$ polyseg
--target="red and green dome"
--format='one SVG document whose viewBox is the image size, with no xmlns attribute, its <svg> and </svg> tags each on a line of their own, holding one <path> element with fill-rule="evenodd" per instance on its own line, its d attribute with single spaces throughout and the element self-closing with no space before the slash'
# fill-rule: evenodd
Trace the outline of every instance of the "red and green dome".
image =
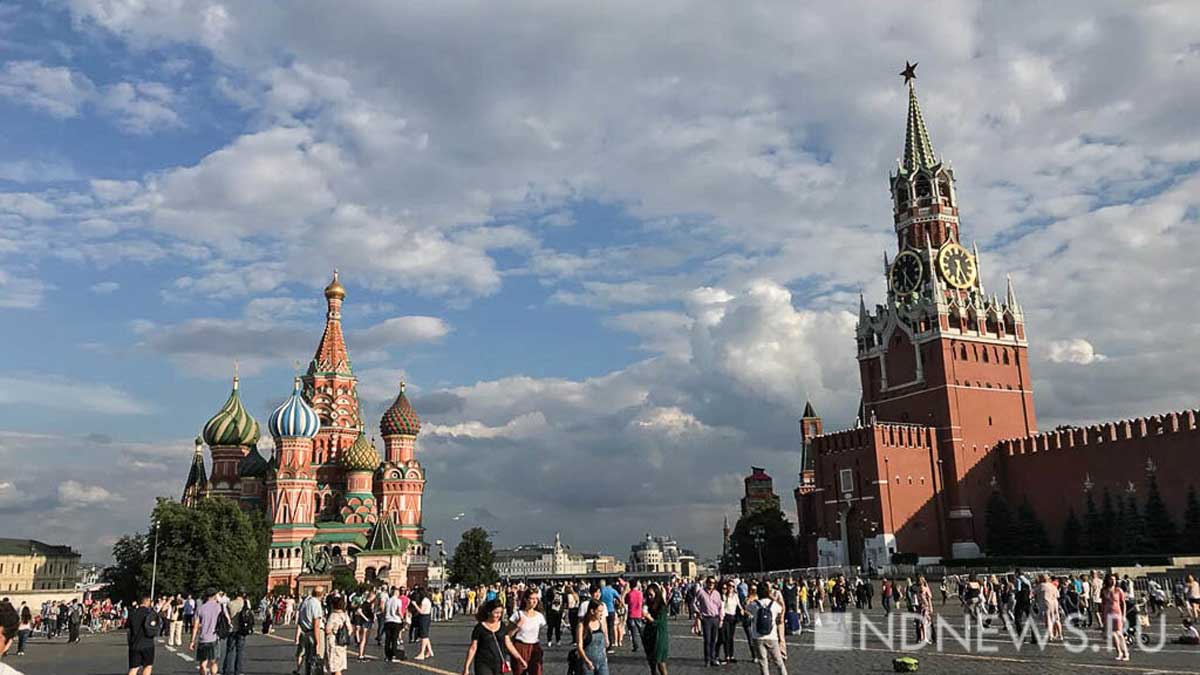
<svg viewBox="0 0 1200 675">
<path fill-rule="evenodd" d="M 395 435 L 409 435 L 414 436 L 420 433 L 421 423 L 419 417 L 405 395 L 405 383 L 401 381 L 399 394 L 392 405 L 384 412 L 380 424 L 381 435 L 385 437 Z"/>
<path fill-rule="evenodd" d="M 343 451 L 340 457 L 340 463 L 346 471 L 374 471 L 380 464 L 380 458 L 376 449 L 362 432 L 355 442 Z"/>
</svg>

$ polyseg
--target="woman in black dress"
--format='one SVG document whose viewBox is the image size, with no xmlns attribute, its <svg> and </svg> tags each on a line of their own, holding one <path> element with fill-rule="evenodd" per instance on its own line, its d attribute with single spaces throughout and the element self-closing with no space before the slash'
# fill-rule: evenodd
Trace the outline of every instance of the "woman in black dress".
<svg viewBox="0 0 1200 675">
<path fill-rule="evenodd" d="M 502 634 L 502 622 L 504 614 L 504 608 L 498 600 L 492 600 L 483 604 L 476 616 L 478 622 L 472 631 L 470 643 L 461 675 L 471 675 L 472 663 L 474 667 L 474 675 L 502 675 L 504 666 L 504 649 L 501 645 L 506 644 L 507 640 Z M 512 657 L 519 656 L 513 652 Z"/>
</svg>

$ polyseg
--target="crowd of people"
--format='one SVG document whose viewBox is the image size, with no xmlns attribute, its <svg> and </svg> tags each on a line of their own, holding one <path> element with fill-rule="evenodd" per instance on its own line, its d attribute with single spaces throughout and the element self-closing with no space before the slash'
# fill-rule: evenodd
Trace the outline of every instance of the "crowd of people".
<svg viewBox="0 0 1200 675">
<path fill-rule="evenodd" d="M 1174 609 L 1184 622 L 1177 643 L 1200 644 L 1200 583 L 1191 575 L 1166 588 L 1152 580 L 1140 591 L 1129 577 L 1094 572 L 1075 575 L 1027 574 L 1018 569 L 1003 575 L 949 575 L 932 584 L 924 578 L 787 576 L 759 580 L 730 576 L 643 584 L 640 580 L 523 582 L 436 589 L 385 587 L 348 593 L 315 588 L 305 597 L 265 595 L 254 602 L 243 590 L 228 594 L 212 587 L 199 595 L 143 596 L 134 604 L 89 599 L 15 607 L 0 599 L 0 616 L 14 616 L 12 626 L 0 625 L 5 637 L 0 653 L 23 655 L 30 637 L 78 641 L 81 628 L 96 632 L 128 631 L 130 675 L 150 675 L 156 640 L 194 653 L 201 675 L 242 675 L 247 637 L 255 632 L 274 633 L 286 626 L 296 646 L 294 674 L 342 674 L 352 658 L 364 661 L 371 641 L 381 648 L 386 661 L 425 660 L 435 656 L 430 626 L 461 614 L 475 617 L 463 675 L 542 675 L 546 649 L 566 649 L 569 675 L 608 675 L 608 657 L 624 647 L 643 656 L 651 675 L 667 675 L 671 651 L 668 624 L 673 618 L 688 624 L 699 642 L 705 667 L 718 667 L 737 662 L 739 634 L 745 637 L 746 653 L 764 675 L 787 673 L 788 644 L 785 638 L 821 624 L 823 616 L 855 610 L 873 612 L 877 599 L 884 616 L 901 611 L 913 617 L 917 640 L 932 641 L 935 616 L 959 615 L 978 626 L 1002 626 L 1040 640 L 1063 641 L 1064 626 L 1102 631 L 1118 660 L 1129 660 L 1129 646 L 1150 616 Z"/>
</svg>

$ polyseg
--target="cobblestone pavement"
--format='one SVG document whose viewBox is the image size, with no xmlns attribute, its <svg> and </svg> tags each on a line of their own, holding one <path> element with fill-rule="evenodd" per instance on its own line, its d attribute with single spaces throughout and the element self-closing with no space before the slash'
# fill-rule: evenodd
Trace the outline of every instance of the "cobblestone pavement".
<svg viewBox="0 0 1200 675">
<path fill-rule="evenodd" d="M 1072 653 L 1062 644 L 1054 643 L 1042 649 L 1027 643 L 1018 650 L 1006 636 L 990 635 L 968 648 L 950 641 L 940 653 L 927 646 L 918 653 L 921 673 L 964 674 L 1019 674 L 1136 673 L 1153 674 L 1200 673 L 1200 648 L 1169 644 L 1157 653 L 1134 652 L 1131 662 L 1115 662 L 1106 650 Z M 35 639 L 28 647 L 26 657 L 7 656 L 4 662 L 29 675 L 111 675 L 127 672 L 123 633 L 94 636 L 85 635 L 81 644 L 72 645 Z M 899 653 L 871 631 L 861 645 L 855 636 L 852 650 L 815 650 L 813 633 L 789 638 L 789 673 L 889 673 L 892 659 Z M 435 658 L 422 662 L 382 663 L 382 650 L 372 642 L 368 647 L 369 662 L 351 661 L 348 673 L 368 675 L 391 673 L 460 675 L 471 623 L 462 618 L 433 626 Z M 740 675 L 756 675 L 758 667 L 750 661 L 744 636 L 739 632 L 735 653 L 739 662 L 715 669 L 704 669 L 700 658 L 701 640 L 691 634 L 687 622 L 681 621 L 672 625 L 669 670 L 674 675 L 716 671 Z M 294 667 L 291 629 L 271 636 L 253 635 L 247 642 L 244 675 L 286 674 Z M 155 674 L 194 673 L 198 671 L 190 655 L 171 650 L 159 642 Z M 626 647 L 610 658 L 610 670 L 616 674 L 648 674 L 644 659 Z M 549 675 L 565 675 L 567 646 L 547 648 L 545 672 Z M 979 653 L 978 645 L 997 650 L 992 653 Z M 1093 640 L 1099 634 L 1088 632 Z"/>
</svg>

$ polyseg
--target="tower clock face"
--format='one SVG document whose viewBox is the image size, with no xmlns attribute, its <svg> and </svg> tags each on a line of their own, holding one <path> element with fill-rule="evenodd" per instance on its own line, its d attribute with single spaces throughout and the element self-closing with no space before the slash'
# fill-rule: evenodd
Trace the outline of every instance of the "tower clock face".
<svg viewBox="0 0 1200 675">
<path fill-rule="evenodd" d="M 890 272 L 890 279 L 893 291 L 898 294 L 908 294 L 916 291 L 924 277 L 924 267 L 918 255 L 910 250 L 905 250 L 899 254 L 893 263 Z"/>
<path fill-rule="evenodd" d="M 939 271 L 943 279 L 954 288 L 963 289 L 969 288 L 975 283 L 977 272 L 976 264 L 972 255 L 958 243 L 951 242 L 942 247 L 938 254 L 937 261 Z"/>
</svg>

